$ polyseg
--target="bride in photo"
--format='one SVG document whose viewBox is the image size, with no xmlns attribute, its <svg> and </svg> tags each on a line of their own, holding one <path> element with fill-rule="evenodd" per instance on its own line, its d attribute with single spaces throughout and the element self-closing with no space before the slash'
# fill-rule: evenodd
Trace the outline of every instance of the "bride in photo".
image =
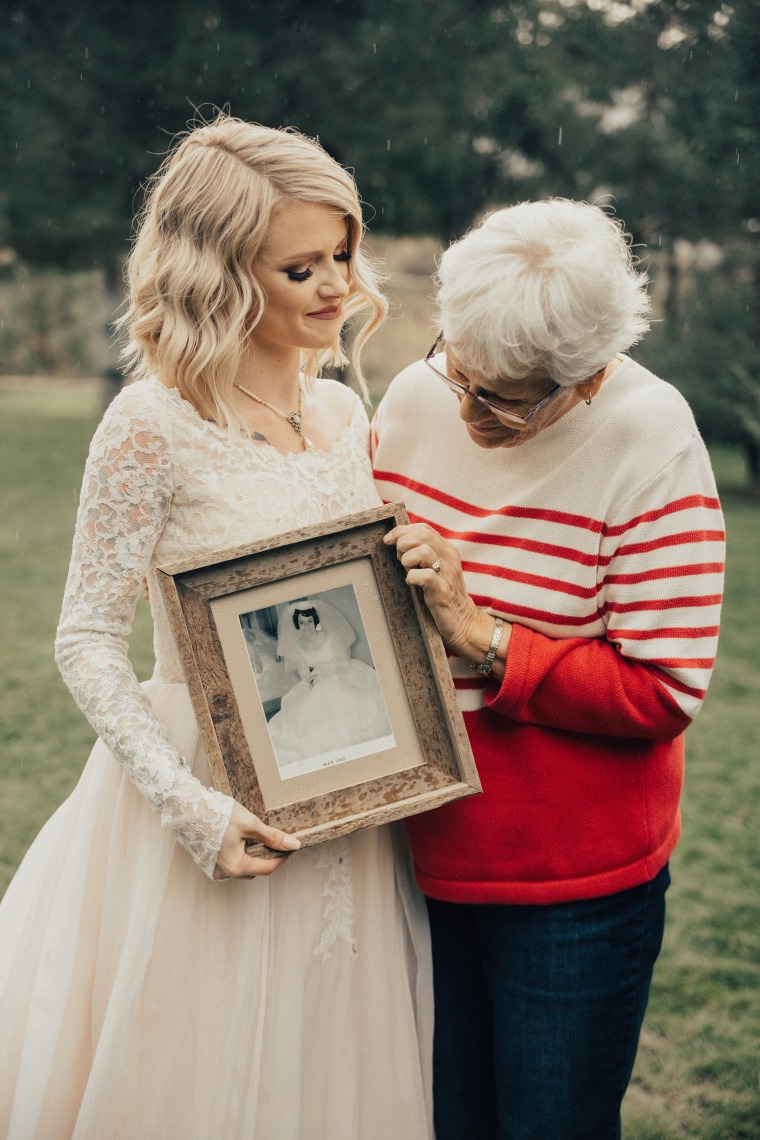
<svg viewBox="0 0 760 1140">
<path fill-rule="evenodd" d="M 351 646 L 357 641 L 357 634 L 346 619 L 335 607 L 322 600 L 305 599 L 288 605 L 279 617 L 277 653 L 283 659 L 286 670 L 301 677 L 299 683 L 283 696 L 280 710 L 270 721 L 268 727 L 279 766 L 284 768 L 303 759 L 334 755 L 352 749 L 358 755 L 366 754 L 367 748 L 356 747 L 374 741 L 382 748 L 393 746 L 392 732 L 375 668 L 351 656 Z"/>
</svg>

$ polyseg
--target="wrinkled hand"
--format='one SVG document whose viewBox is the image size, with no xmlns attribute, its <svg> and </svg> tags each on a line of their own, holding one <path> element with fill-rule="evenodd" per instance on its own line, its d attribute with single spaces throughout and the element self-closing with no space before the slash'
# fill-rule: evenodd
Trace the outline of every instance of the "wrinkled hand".
<svg viewBox="0 0 760 1140">
<path fill-rule="evenodd" d="M 467 593 L 459 552 L 453 544 L 444 539 L 428 524 L 409 524 L 396 527 L 384 536 L 385 543 L 395 545 L 398 558 L 407 571 L 406 583 L 422 587 L 425 602 L 447 648 L 454 653 L 461 653 L 472 642 L 481 623 L 481 613 Z"/>
<path fill-rule="evenodd" d="M 409 524 L 396 527 L 383 537 L 386 544 L 395 545 L 398 558 L 407 571 L 406 583 L 422 588 L 425 602 L 448 650 L 475 666 L 483 662 L 494 632 L 494 616 L 487 611 L 479 609 L 468 595 L 458 549 L 427 524 Z M 493 676 L 499 682 L 504 674 L 504 663 L 511 635 L 511 625 L 505 622 L 502 628 L 500 655 L 493 663 Z"/>
<path fill-rule="evenodd" d="M 214 874 L 214 879 L 239 878 L 250 878 L 272 874 L 285 860 L 288 854 L 300 848 L 300 841 L 280 830 L 268 826 L 236 801 L 222 842 Z M 282 851 L 284 855 L 277 857 L 254 857 L 246 852 L 246 842 L 258 841 L 277 851 Z"/>
</svg>

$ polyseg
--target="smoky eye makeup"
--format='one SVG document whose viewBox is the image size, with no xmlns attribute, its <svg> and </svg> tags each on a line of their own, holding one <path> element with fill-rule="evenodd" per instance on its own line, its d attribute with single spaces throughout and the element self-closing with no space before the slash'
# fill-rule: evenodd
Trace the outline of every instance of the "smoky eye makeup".
<svg viewBox="0 0 760 1140">
<path fill-rule="evenodd" d="M 303 270 L 299 270 L 292 268 L 285 271 L 290 281 L 303 282 L 309 279 L 313 275 L 313 271 L 310 267 Z"/>
</svg>

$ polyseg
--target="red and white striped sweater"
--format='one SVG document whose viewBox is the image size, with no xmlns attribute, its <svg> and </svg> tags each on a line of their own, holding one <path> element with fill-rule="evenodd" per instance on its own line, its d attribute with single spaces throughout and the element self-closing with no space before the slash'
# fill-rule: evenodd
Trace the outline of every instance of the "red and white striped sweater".
<svg viewBox="0 0 760 1140">
<path fill-rule="evenodd" d="M 459 416 L 456 397 L 419 361 L 394 379 L 372 423 L 374 477 L 384 501 L 403 499 L 413 520 L 426 521 L 459 547 L 468 588 L 475 602 L 514 623 L 502 686 L 478 677 L 463 660 L 451 658 L 451 666 L 484 788 L 483 794 L 411 819 L 408 824 L 420 886 L 430 896 L 456 902 L 546 903 L 598 896 L 634 886 L 654 876 L 670 855 L 680 832 L 679 800 L 683 776 L 683 731 L 701 707 L 715 657 L 724 564 L 724 527 L 709 459 L 687 404 L 673 387 L 625 357 L 588 407 L 583 402 L 520 447 L 486 450 L 472 443 Z"/>
</svg>

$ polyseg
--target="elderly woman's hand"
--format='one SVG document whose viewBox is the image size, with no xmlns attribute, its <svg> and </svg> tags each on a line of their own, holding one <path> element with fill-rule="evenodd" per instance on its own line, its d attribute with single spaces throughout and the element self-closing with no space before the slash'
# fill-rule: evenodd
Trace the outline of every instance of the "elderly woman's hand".
<svg viewBox="0 0 760 1140">
<path fill-rule="evenodd" d="M 385 543 L 396 546 L 397 555 L 407 572 L 406 583 L 422 587 L 425 602 L 447 648 L 453 653 L 476 665 L 483 661 L 490 645 L 494 629 L 494 616 L 477 607 L 467 592 L 458 549 L 427 524 L 410 524 L 396 527 L 384 536 Z M 502 639 L 502 650 L 499 656 L 503 663 L 511 627 L 505 624 Z M 502 669 L 496 668 L 497 677 Z"/>
</svg>

